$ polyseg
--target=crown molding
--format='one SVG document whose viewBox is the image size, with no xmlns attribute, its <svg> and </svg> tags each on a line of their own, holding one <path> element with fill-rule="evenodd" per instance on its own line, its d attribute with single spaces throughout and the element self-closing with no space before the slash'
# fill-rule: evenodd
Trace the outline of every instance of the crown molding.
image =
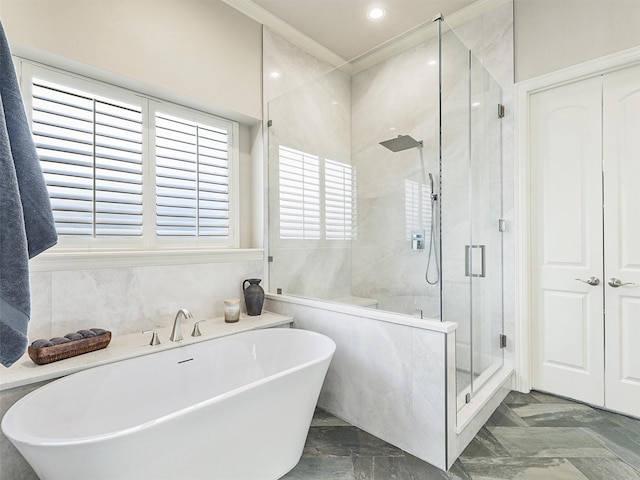
<svg viewBox="0 0 640 480">
<path fill-rule="evenodd" d="M 346 60 L 256 4 L 251 0 L 222 0 L 226 3 L 255 21 L 262 24 L 303 49 L 309 53 L 335 67 L 339 67 L 351 75 L 364 70 L 384 60 L 437 36 L 437 28 L 432 30 L 427 28 L 431 21 L 417 26 L 360 55 L 354 59 Z M 444 18 L 445 23 L 451 28 L 456 28 L 505 4 L 512 4 L 514 0 L 478 0 L 470 5 Z"/>
<path fill-rule="evenodd" d="M 325 61 L 336 68 L 348 62 L 341 57 L 282 20 L 256 4 L 250 0 L 221 0 L 223 1 L 243 14 L 277 33 L 319 59 Z"/>
</svg>

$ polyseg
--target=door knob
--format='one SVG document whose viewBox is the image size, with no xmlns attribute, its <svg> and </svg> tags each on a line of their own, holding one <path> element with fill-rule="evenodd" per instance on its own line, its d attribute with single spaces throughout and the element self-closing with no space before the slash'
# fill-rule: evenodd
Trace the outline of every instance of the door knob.
<svg viewBox="0 0 640 480">
<path fill-rule="evenodd" d="M 614 277 L 609 279 L 608 282 L 609 285 L 614 288 L 617 288 L 621 286 L 630 285 L 636 285 L 635 283 L 631 282 L 621 283 L 623 282 L 619 279 Z"/>
<path fill-rule="evenodd" d="M 584 283 L 588 284 L 592 286 L 596 286 L 600 284 L 600 279 L 594 276 L 590 276 L 587 280 L 584 280 L 577 278 L 574 280 L 580 281 Z"/>
</svg>

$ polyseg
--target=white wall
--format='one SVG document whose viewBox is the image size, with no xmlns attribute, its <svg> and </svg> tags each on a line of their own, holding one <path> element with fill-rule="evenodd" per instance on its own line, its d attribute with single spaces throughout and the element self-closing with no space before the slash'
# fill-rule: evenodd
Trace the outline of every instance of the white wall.
<svg viewBox="0 0 640 480">
<path fill-rule="evenodd" d="M 640 45 L 640 1 L 636 0 L 514 0 L 514 16 L 516 81 L 520 82 L 546 73 Z"/>
<path fill-rule="evenodd" d="M 221 1 L 211 0 L 0 0 L 0 9 L 5 30 L 15 54 L 22 47 L 42 51 L 139 82 L 146 86 L 171 92 L 191 101 L 182 102 L 201 104 L 220 113 L 235 112 L 257 120 L 261 119 L 261 72 L 262 26 Z"/>
</svg>

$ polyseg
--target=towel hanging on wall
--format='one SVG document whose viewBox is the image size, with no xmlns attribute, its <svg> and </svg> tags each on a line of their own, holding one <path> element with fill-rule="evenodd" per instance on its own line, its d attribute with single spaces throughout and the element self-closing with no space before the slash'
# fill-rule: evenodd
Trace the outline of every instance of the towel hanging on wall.
<svg viewBox="0 0 640 480">
<path fill-rule="evenodd" d="M 0 21 L 0 362 L 6 367 L 12 366 L 25 352 L 28 344 L 27 333 L 31 307 L 28 260 L 54 245 L 57 241 L 50 201 L 20 92 L 14 66 L 2 23 Z"/>
</svg>

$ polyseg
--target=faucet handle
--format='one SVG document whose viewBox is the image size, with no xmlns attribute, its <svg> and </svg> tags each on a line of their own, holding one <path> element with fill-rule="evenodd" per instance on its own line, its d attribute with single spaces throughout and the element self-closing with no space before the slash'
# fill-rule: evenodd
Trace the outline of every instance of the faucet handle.
<svg viewBox="0 0 640 480">
<path fill-rule="evenodd" d="M 149 345 L 153 346 L 158 345 L 161 343 L 158 336 L 157 331 L 153 330 L 142 331 L 143 334 L 152 333 L 151 341 L 150 341 Z"/>
<path fill-rule="evenodd" d="M 199 328 L 199 323 L 203 322 L 205 320 L 200 320 L 194 323 L 194 325 L 193 330 L 191 334 L 192 337 L 197 337 L 202 335 Z"/>
</svg>

